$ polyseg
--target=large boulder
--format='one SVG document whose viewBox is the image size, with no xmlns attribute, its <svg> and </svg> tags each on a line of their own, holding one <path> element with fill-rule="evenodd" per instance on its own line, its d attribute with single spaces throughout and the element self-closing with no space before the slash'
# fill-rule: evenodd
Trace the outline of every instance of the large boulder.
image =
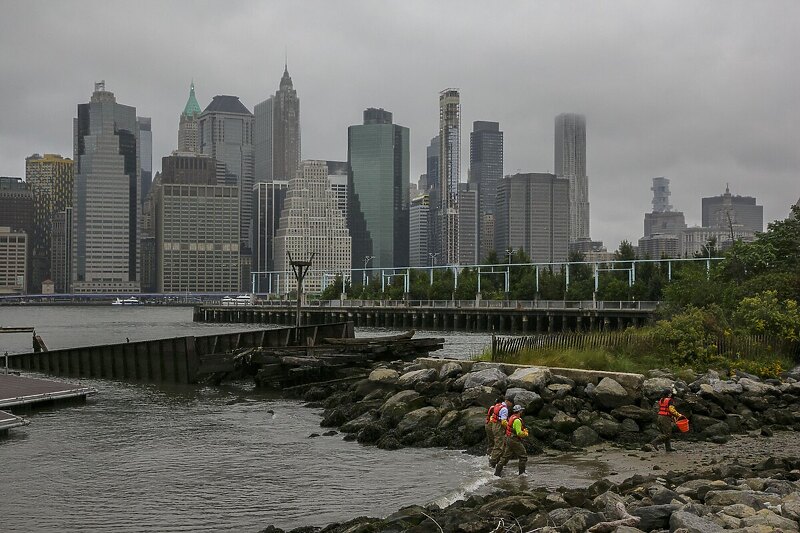
<svg viewBox="0 0 800 533">
<path fill-rule="evenodd" d="M 580 424 L 575 417 L 573 417 L 561 411 L 560 411 L 552 418 L 552 426 L 558 431 L 565 434 L 570 434 L 581 425 Z"/>
<path fill-rule="evenodd" d="M 425 383 L 435 381 L 439 373 L 435 369 L 421 369 L 408 372 L 402 375 L 398 378 L 397 383 L 400 387 L 407 388 L 414 388 L 417 383 Z"/>
<path fill-rule="evenodd" d="M 486 416 L 486 410 L 481 407 L 471 407 L 460 411 L 460 419 L 463 425 L 460 426 L 462 431 L 462 438 L 465 445 L 470 446 L 477 444 L 484 440 L 486 436 L 485 430 Z"/>
<path fill-rule="evenodd" d="M 611 415 L 620 420 L 631 419 L 637 422 L 651 422 L 655 419 L 656 411 L 642 408 L 634 405 L 625 405 L 611 410 Z"/>
<path fill-rule="evenodd" d="M 729 380 L 721 381 L 723 380 L 718 380 L 711 383 L 712 390 L 716 393 L 725 394 L 732 394 L 734 395 L 741 394 L 743 390 L 742 386 L 738 383 Z"/>
<path fill-rule="evenodd" d="M 508 379 L 508 383 L 510 387 L 525 389 L 531 391 L 539 391 L 551 381 L 552 377 L 551 371 L 545 367 L 530 367 L 528 368 L 520 368 L 514 371 Z"/>
<path fill-rule="evenodd" d="M 397 427 L 398 431 L 402 435 L 411 431 L 423 428 L 435 428 L 441 420 L 442 416 L 438 409 L 434 407 L 424 407 L 407 413 L 399 423 Z"/>
<path fill-rule="evenodd" d="M 385 368 L 379 368 L 374 370 L 369 374 L 368 379 L 369 381 L 378 383 L 383 384 L 395 384 L 399 378 L 399 374 L 396 370 Z"/>
<path fill-rule="evenodd" d="M 581 426 L 572 433 L 571 440 L 572 444 L 577 447 L 585 447 L 597 444 L 600 440 L 599 435 L 591 428 L 587 426 Z"/>
<path fill-rule="evenodd" d="M 724 528 L 707 518 L 698 516 L 689 512 L 681 511 L 675 511 L 669 519 L 669 527 L 670 531 L 675 531 L 679 529 L 683 529 L 689 533 L 711 533 L 724 532 Z"/>
<path fill-rule="evenodd" d="M 507 383 L 507 375 L 497 368 L 489 368 L 475 372 L 471 372 L 465 375 L 464 385 L 464 389 L 486 386 L 496 388 L 502 390 L 506 389 Z"/>
<path fill-rule="evenodd" d="M 480 386 L 467 389 L 461 394 L 460 399 L 462 405 L 467 406 L 471 405 L 480 406 L 488 409 L 488 407 L 495 404 L 499 394 L 495 389 L 487 386 Z"/>
<path fill-rule="evenodd" d="M 426 402 L 424 397 L 415 391 L 409 390 L 404 390 L 395 394 L 383 403 L 379 410 L 382 419 L 385 419 L 391 426 L 398 422 L 409 412 L 424 406 Z"/>
<path fill-rule="evenodd" d="M 654 377 L 644 381 L 642 385 L 642 394 L 647 398 L 651 400 L 660 398 L 664 390 L 673 388 L 673 380 L 663 377 Z"/>
<path fill-rule="evenodd" d="M 478 512 L 482 515 L 491 517 L 500 516 L 521 517 L 538 511 L 538 501 L 529 495 L 521 494 L 496 499 L 482 506 Z"/>
<path fill-rule="evenodd" d="M 460 364 L 453 362 L 448 362 L 443 364 L 439 370 L 438 376 L 440 380 L 444 380 L 450 378 L 455 378 L 462 374 L 463 370 Z"/>
<path fill-rule="evenodd" d="M 643 506 L 629 512 L 631 514 L 640 518 L 640 521 L 636 527 L 645 531 L 667 529 L 669 526 L 670 517 L 679 506 L 668 504 L 666 505 L 657 505 Z"/>
<path fill-rule="evenodd" d="M 741 378 L 738 383 L 744 391 L 760 395 L 775 394 L 779 392 L 779 389 L 775 386 L 758 381 L 748 378 Z"/>
<path fill-rule="evenodd" d="M 353 420 L 347 422 L 340 426 L 340 430 L 345 433 L 356 433 L 366 426 L 375 422 L 377 418 L 375 411 L 371 411 L 365 413 Z"/>
<path fill-rule="evenodd" d="M 517 388 L 511 388 L 506 391 L 506 398 L 510 398 L 515 405 L 520 405 L 524 408 L 528 414 L 532 414 L 538 411 L 543 404 L 543 400 L 539 394 L 525 389 Z"/>
<path fill-rule="evenodd" d="M 776 531 L 789 532 L 794 532 L 798 531 L 798 524 L 796 521 L 783 517 L 768 509 L 762 509 L 753 516 L 745 518 L 742 521 L 745 527 L 762 526 L 766 526 Z"/>
<path fill-rule="evenodd" d="M 605 439 L 612 439 L 623 431 L 622 424 L 615 421 L 601 418 L 591 421 L 590 427 L 601 437 Z"/>
<path fill-rule="evenodd" d="M 608 377 L 604 377 L 593 391 L 594 399 L 597 404 L 605 408 L 614 408 L 632 403 L 633 399 L 632 395 L 614 379 Z"/>
</svg>

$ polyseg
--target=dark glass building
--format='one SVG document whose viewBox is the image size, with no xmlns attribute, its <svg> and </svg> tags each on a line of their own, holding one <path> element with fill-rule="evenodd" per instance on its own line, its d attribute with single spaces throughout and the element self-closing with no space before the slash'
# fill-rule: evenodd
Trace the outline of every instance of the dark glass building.
<svg viewBox="0 0 800 533">
<path fill-rule="evenodd" d="M 388 268 L 409 265 L 409 178 L 410 174 L 409 143 L 409 129 L 392 123 L 392 114 L 382 109 L 371 108 L 364 111 L 364 124 L 351 126 L 348 130 L 348 151 L 349 175 L 347 187 L 348 193 L 348 224 L 353 240 L 352 262 L 354 268 L 363 268 L 367 257 L 374 256 L 368 266 Z"/>
</svg>

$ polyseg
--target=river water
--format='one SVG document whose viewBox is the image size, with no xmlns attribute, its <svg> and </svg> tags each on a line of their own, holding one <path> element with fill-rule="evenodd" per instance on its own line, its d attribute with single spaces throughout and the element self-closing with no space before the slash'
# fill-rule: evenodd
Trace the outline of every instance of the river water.
<svg viewBox="0 0 800 533">
<path fill-rule="evenodd" d="M 529 479 L 494 479 L 485 459 L 466 455 L 456 450 L 425 449 L 381 450 L 342 440 L 342 434 L 310 437 L 326 431 L 319 426 L 321 411 L 256 390 L 250 382 L 219 386 L 165 386 L 85 379 L 80 383 L 97 388 L 100 393 L 83 404 L 32 411 L 29 426 L 12 430 L 8 438 L 0 439 L 0 530 L 17 531 L 256 531 L 270 524 L 287 529 L 307 525 L 319 526 L 364 515 L 382 517 L 406 505 L 436 503 L 445 505 L 469 493 L 482 493 L 520 483 L 549 487 L 586 485 L 603 473 L 595 463 L 577 458 L 532 458 Z M 34 326 L 50 349 L 106 343 L 249 329 L 258 325 L 193 324 L 190 307 L 0 307 L 0 326 Z M 489 341 L 488 335 L 421 331 L 421 335 L 446 337 L 446 349 L 436 354 L 462 358 L 480 353 Z M 0 353 L 29 351 L 29 334 L 7 334 L 0 336 Z M 380 330 L 357 329 L 357 336 L 383 334 Z"/>
</svg>

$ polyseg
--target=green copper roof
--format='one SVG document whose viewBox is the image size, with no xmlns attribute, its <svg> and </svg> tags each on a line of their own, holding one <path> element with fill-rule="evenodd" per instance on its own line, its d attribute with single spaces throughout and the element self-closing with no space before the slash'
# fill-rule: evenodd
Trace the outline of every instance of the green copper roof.
<svg viewBox="0 0 800 533">
<path fill-rule="evenodd" d="M 201 109 L 199 105 L 195 96 L 194 85 L 192 81 L 190 88 L 190 94 L 183 112 L 183 115 L 187 116 L 194 115 L 198 115 L 201 113 Z"/>
</svg>

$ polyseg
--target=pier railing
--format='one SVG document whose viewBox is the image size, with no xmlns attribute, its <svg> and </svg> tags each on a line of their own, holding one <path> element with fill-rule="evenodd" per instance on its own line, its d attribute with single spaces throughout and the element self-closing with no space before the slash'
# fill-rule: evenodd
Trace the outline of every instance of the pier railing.
<svg viewBox="0 0 800 533">
<path fill-rule="evenodd" d="M 655 301 L 630 301 L 554 300 L 406 300 L 378 300 L 338 299 L 336 300 L 313 300 L 306 303 L 303 307 L 332 308 L 404 308 L 461 309 L 490 309 L 573 310 L 613 310 L 654 311 L 660 303 Z M 259 300 L 254 303 L 258 307 L 285 307 L 291 305 L 295 300 Z"/>
</svg>

